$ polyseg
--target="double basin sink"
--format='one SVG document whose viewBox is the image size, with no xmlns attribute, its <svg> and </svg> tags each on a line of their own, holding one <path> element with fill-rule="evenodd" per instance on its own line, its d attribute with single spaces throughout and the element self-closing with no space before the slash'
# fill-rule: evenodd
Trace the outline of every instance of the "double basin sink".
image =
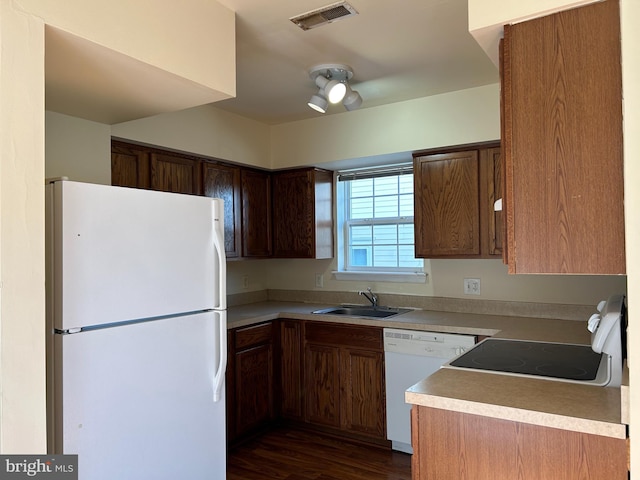
<svg viewBox="0 0 640 480">
<path fill-rule="evenodd" d="M 371 318 L 387 318 L 402 314 L 411 311 L 410 309 L 396 308 L 380 306 L 352 305 L 341 305 L 343 306 L 331 307 L 324 309 L 318 310 L 311 312 L 315 314 L 349 316 Z"/>
</svg>

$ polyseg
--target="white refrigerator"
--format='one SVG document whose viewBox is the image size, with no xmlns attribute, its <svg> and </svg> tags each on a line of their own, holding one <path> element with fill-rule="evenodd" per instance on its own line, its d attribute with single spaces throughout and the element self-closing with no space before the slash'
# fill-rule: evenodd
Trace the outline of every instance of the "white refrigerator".
<svg viewBox="0 0 640 480">
<path fill-rule="evenodd" d="M 160 192 L 73 182 L 64 179 L 47 184 L 47 223 L 48 413 L 49 453 L 77 454 L 79 480 L 127 480 L 226 479 L 225 403 L 224 378 L 226 363 L 226 266 L 224 254 L 222 200 Z"/>
</svg>

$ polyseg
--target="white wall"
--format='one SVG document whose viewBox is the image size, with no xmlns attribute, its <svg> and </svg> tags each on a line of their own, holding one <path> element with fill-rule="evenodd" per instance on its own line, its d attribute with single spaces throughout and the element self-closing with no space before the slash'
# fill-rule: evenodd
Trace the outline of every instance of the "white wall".
<svg viewBox="0 0 640 480">
<path fill-rule="evenodd" d="M 111 130 L 113 136 L 190 152 L 244 164 L 261 167 L 269 167 L 270 131 L 267 125 L 226 112 L 209 105 L 205 105 L 177 112 L 159 115 L 139 120 L 113 125 Z"/>
<path fill-rule="evenodd" d="M 640 420 L 640 325 L 636 317 L 640 311 L 640 214 L 640 190 L 638 186 L 640 179 L 640 31 L 637 27 L 640 23 L 640 3 L 636 0 L 621 0 L 621 6 L 623 95 L 624 121 L 625 198 L 626 258 L 627 262 L 629 325 L 628 332 L 628 351 L 630 370 L 630 415 L 632 423 L 637 424 Z M 640 477 L 640 441 L 638 436 L 631 433 L 631 471 Z"/>
<path fill-rule="evenodd" d="M 375 292 L 411 295 L 490 300 L 551 303 L 595 306 L 599 300 L 607 298 L 610 294 L 626 292 L 626 276 L 589 276 L 509 275 L 506 268 L 500 260 L 489 259 L 471 260 L 466 259 L 452 260 L 425 260 L 425 269 L 428 274 L 427 283 L 400 283 L 336 280 L 332 273 L 336 268 L 336 260 L 289 260 L 266 260 L 268 267 L 257 272 L 254 283 L 254 273 L 249 270 L 244 270 L 243 275 L 249 275 L 250 285 L 249 291 L 256 289 L 265 279 L 262 275 L 267 274 L 266 284 L 273 289 L 331 291 L 359 291 L 371 287 Z M 463 278 L 479 278 L 481 282 L 481 296 L 472 296 L 463 294 Z M 322 274 L 324 287 L 320 289 L 315 286 L 315 274 Z M 242 290 L 238 282 L 235 292 Z"/>
<path fill-rule="evenodd" d="M 434 147 L 448 146 L 500 139 L 499 112 L 499 84 L 491 85 L 372 108 L 364 109 L 272 126 L 271 166 L 276 169 L 303 165 L 321 166 L 326 163 L 350 159 L 407 152 Z"/>
<path fill-rule="evenodd" d="M 45 23 L 97 44 L 207 87 L 231 95 L 235 95 L 235 28 L 234 13 L 226 7 L 215 1 L 203 0 L 192 0 L 176 2 L 160 2 L 153 0 L 120 1 L 104 0 L 63 0 L 19 0 L 14 3 L 27 12 L 43 19 Z"/>
<path fill-rule="evenodd" d="M 478 43 L 492 60 L 497 67 L 499 63 L 498 43 L 503 31 L 503 24 L 514 23 L 576 7 L 602 0 L 537 0 L 533 1 L 513 0 L 468 0 L 468 17 L 469 31 Z"/>
<path fill-rule="evenodd" d="M 595 2 L 600 0 L 537 0 L 533 1 L 513 0 L 468 0 L 468 7 L 469 29 L 471 31 L 489 26 L 496 25 L 500 27 L 508 23 L 518 22 L 523 20 L 541 16 Z"/>
<path fill-rule="evenodd" d="M 46 115 L 45 144 L 45 178 L 51 178 L 67 176 L 70 180 L 110 185 L 111 181 L 111 172 L 110 159 L 111 143 L 110 139 L 111 129 L 109 125 L 84 120 L 69 116 L 47 111 Z"/>
<path fill-rule="evenodd" d="M 10 2 L 0 1 L 0 280 L 0 452 L 5 453 L 43 453 L 46 447 L 44 317 L 45 319 L 44 262 L 44 27 L 41 20 L 13 9 Z"/>
</svg>

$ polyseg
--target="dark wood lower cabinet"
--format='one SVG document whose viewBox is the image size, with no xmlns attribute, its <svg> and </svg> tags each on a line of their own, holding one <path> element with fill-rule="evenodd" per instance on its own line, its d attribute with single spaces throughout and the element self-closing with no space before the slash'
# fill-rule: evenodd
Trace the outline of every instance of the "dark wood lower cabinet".
<svg viewBox="0 0 640 480">
<path fill-rule="evenodd" d="M 267 322 L 262 324 L 230 330 L 229 335 L 229 343 L 227 377 L 227 434 L 229 443 L 268 427 L 276 418 L 274 397 L 275 393 L 274 344 L 274 334 L 275 328 L 273 322 Z"/>
<path fill-rule="evenodd" d="M 375 443 L 386 444 L 386 421 L 383 344 L 382 339 L 382 328 L 327 324 L 316 322 L 306 322 L 304 329 L 305 421 L 311 425 L 334 428 L 346 435 Z"/>
<path fill-rule="evenodd" d="M 349 431 L 381 439 L 386 439 L 384 371 L 384 353 L 377 351 L 351 349 L 347 348 L 340 351 L 341 366 L 342 402 L 341 409 L 343 413 L 341 427 Z"/>
<path fill-rule="evenodd" d="M 412 479 L 417 480 L 537 480 L 544 479 L 583 480 L 624 480 L 628 478 L 625 440 L 546 427 L 414 405 L 412 412 L 412 444 L 414 451 L 412 459 Z"/>
<path fill-rule="evenodd" d="M 236 353 L 236 408 L 235 431 L 238 436 L 262 426 L 274 419 L 273 390 L 273 347 L 269 344 L 255 347 Z"/>
<path fill-rule="evenodd" d="M 304 365 L 306 378 L 305 387 L 306 400 L 305 405 L 305 421 L 312 424 L 329 426 L 340 428 L 340 353 L 337 347 L 326 345 L 306 344 L 305 349 L 305 361 Z"/>
<path fill-rule="evenodd" d="M 302 322 L 295 320 L 280 320 L 280 413 L 283 418 L 294 420 L 303 420 L 303 373 L 302 350 Z"/>
<path fill-rule="evenodd" d="M 229 355 L 227 375 L 227 419 L 229 444 L 233 445 L 281 420 L 301 426 L 368 443 L 387 446 L 384 374 L 384 359 L 381 328 L 330 324 L 284 319 L 252 326 L 229 330 Z"/>
</svg>

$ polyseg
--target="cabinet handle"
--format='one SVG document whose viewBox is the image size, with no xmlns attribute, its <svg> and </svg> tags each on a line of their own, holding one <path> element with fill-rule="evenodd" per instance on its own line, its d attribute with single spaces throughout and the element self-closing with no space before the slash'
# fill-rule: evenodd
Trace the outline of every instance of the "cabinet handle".
<svg viewBox="0 0 640 480">
<path fill-rule="evenodd" d="M 213 401 L 218 402 L 222 397 L 227 361 L 227 311 L 217 311 L 213 313 L 217 317 L 219 329 L 219 344 L 217 349 L 219 357 L 218 362 L 218 368 L 213 378 Z"/>
</svg>

